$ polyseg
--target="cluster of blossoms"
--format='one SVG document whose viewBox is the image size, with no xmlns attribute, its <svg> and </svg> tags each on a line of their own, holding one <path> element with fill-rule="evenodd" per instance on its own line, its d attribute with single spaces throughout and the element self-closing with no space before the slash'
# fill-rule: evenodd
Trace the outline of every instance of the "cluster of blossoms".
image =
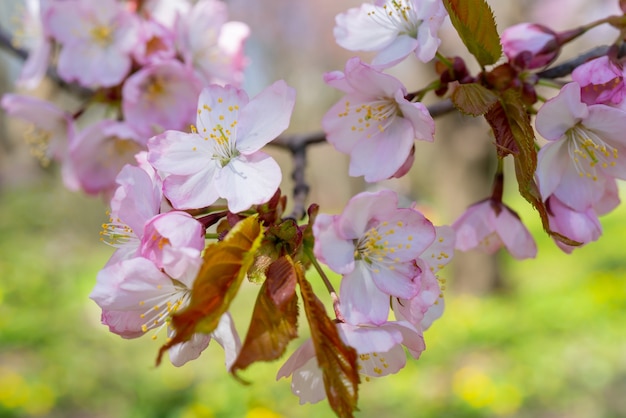
<svg viewBox="0 0 626 418">
<path fill-rule="evenodd" d="M 56 73 L 61 80 L 81 87 L 90 98 L 81 108 L 70 111 L 62 110 L 52 103 L 24 95 L 8 94 L 3 97 L 2 106 L 8 114 L 26 120 L 32 126 L 26 134 L 36 156 L 46 163 L 52 160 L 62 164 L 64 183 L 69 189 L 108 196 L 116 189 L 115 177 L 126 163 L 135 164 L 134 155 L 147 148 L 147 139 L 168 129 L 186 130 L 195 118 L 195 105 L 200 91 L 211 83 L 240 85 L 246 60 L 243 54 L 243 45 L 250 31 L 245 24 L 228 20 L 226 5 L 218 0 L 201 0 L 194 4 L 185 0 L 178 1 L 152 0 L 139 3 L 116 0 L 28 0 L 21 33 L 25 34 L 21 43 L 29 52 L 29 57 L 18 81 L 18 87 L 33 89 L 39 85 L 47 71 L 51 61 L 56 63 Z"/>
<path fill-rule="evenodd" d="M 425 348 L 423 333 L 444 311 L 443 282 L 437 275 L 458 250 L 480 249 L 492 253 L 503 247 L 516 259 L 536 256 L 535 241 L 516 213 L 503 202 L 503 158 L 513 154 L 521 193 L 541 214 L 546 229 L 566 253 L 600 237 L 599 217 L 619 205 L 617 179 L 626 179 L 626 95 L 622 65 L 615 51 L 578 65 L 556 96 L 539 106 L 535 88 L 543 69 L 555 60 L 562 46 L 602 20 L 575 31 L 557 33 L 540 25 L 524 24 L 508 28 L 492 45 L 480 45 L 482 74 L 473 78 L 461 58 L 440 55 L 438 31 L 449 14 L 454 25 L 465 25 L 462 37 L 479 28 L 439 0 L 375 0 L 336 16 L 335 41 L 347 50 L 376 52 L 371 64 L 352 56 L 341 70 L 324 74 L 324 82 L 346 94 L 323 116 L 322 125 L 327 141 L 350 158 L 349 173 L 371 183 L 406 175 L 414 163 L 417 141 L 434 142 L 435 122 L 421 99 L 430 91 L 442 97 L 448 94 L 454 106 L 465 113 L 484 116 L 494 132 L 498 161 L 492 195 L 468 208 L 451 226 L 434 226 L 413 204 L 402 208 L 394 191 L 363 192 L 353 197 L 340 215 L 318 214 L 316 204 L 308 208 L 309 223 L 298 225 L 292 217 L 281 218 L 286 201 L 280 194 L 281 168 L 262 148 L 287 130 L 296 99 L 295 90 L 279 80 L 251 99 L 240 87 L 245 59 L 242 46 L 249 32 L 246 24 L 227 21 L 227 7 L 217 0 L 180 1 L 32 0 L 25 20 L 33 37 L 25 45 L 30 54 L 18 83 L 25 88 L 37 87 L 53 58 L 60 79 L 90 92 L 88 103 L 71 113 L 39 99 L 15 94 L 3 95 L 2 106 L 9 114 L 33 123 L 26 136 L 40 160 L 60 162 L 66 187 L 110 199 L 110 221 L 103 225 L 102 239 L 117 248 L 97 278 L 91 297 L 102 309 L 102 323 L 125 339 L 167 332 L 164 347 L 176 367 L 198 357 L 213 338 L 225 349 L 227 369 L 233 373 L 256 361 L 278 359 L 295 334 L 298 283 L 312 334 L 279 369 L 278 378 L 292 376 L 292 389 L 303 402 L 317 402 L 368 379 L 398 372 L 406 364 L 406 351 L 417 359 Z M 245 274 L 263 282 L 255 310 L 261 317 L 242 342 L 227 308 Z M 439 79 L 421 91 L 411 92 L 386 70 L 413 55 L 424 64 L 435 60 Z M 316 304 L 299 272 L 314 265 L 334 298 L 334 320 L 309 317 Z M 333 355 L 355 370 L 342 374 L 323 367 Z M 342 277 L 337 295 L 318 262 Z M 537 154 L 530 115 L 535 115 L 535 128 L 547 142 Z M 331 350 L 320 348 L 319 335 L 333 339 Z M 508 60 L 488 71 L 484 68 L 497 63 L 503 50 Z M 350 416 L 357 396 L 353 392 L 346 416 Z M 335 398 L 328 400 L 336 411 L 343 410 Z"/>
</svg>

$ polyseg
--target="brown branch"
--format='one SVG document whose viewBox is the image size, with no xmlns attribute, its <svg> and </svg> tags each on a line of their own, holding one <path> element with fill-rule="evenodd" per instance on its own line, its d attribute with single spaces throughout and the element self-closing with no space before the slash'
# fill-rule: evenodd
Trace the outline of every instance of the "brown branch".
<svg viewBox="0 0 626 418">
<path fill-rule="evenodd" d="M 611 47 L 606 45 L 597 47 L 587 52 L 553 67 L 537 73 L 540 78 L 549 79 L 554 79 L 567 76 L 572 73 L 574 69 L 592 59 L 607 55 Z M 621 45 L 618 51 L 618 57 L 622 57 L 626 55 L 626 43 Z"/>
</svg>

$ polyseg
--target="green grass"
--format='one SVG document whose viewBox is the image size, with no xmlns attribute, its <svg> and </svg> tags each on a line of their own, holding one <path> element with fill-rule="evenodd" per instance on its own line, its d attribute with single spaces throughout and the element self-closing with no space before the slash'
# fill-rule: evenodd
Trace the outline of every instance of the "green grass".
<svg viewBox="0 0 626 418">
<path fill-rule="evenodd" d="M 179 369 L 167 364 L 153 367 L 159 343 L 149 339 L 125 340 L 109 333 L 99 322 L 99 310 L 88 297 L 97 273 L 112 252 L 98 241 L 99 224 L 105 220 L 103 204 L 60 189 L 55 180 L 46 180 L 35 188 L 5 191 L 0 197 L 0 417 L 36 416 L 65 418 L 244 417 L 333 417 L 327 403 L 298 407 L 298 399 L 290 393 L 288 380 L 275 381 L 275 374 L 281 363 L 257 364 L 241 375 L 252 383 L 246 387 L 227 376 L 219 347 L 213 345 L 197 360 Z M 538 259 L 518 263 L 503 255 L 508 292 L 483 298 L 448 294 L 445 315 L 425 334 L 427 349 L 418 361 L 409 360 L 402 373 L 361 385 L 358 417 L 521 417 L 614 418 L 626 416 L 626 256 L 626 210 L 622 209 L 602 219 L 606 234 L 599 241 L 576 251 L 571 257 L 564 254 L 542 233 L 533 213 L 523 213 L 539 243 Z M 245 329 L 256 287 L 247 285 L 234 308 L 235 320 Z"/>
</svg>

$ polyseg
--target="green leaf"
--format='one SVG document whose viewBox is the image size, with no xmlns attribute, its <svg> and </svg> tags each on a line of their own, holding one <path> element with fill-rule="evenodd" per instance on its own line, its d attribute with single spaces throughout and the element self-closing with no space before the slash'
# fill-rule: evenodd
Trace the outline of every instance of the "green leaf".
<svg viewBox="0 0 626 418">
<path fill-rule="evenodd" d="M 314 293 L 299 264 L 295 264 L 296 271 L 304 308 L 309 325 L 318 365 L 322 371 L 326 394 L 331 407 L 340 418 L 353 417 L 353 412 L 357 410 L 358 388 L 360 381 L 357 366 L 357 353 L 355 349 L 345 344 L 339 336 L 336 325 L 327 315 L 324 306 Z"/>
<path fill-rule="evenodd" d="M 157 360 L 158 366 L 165 351 L 174 345 L 189 340 L 195 332 L 210 333 L 216 328 L 222 315 L 227 311 L 254 259 L 255 253 L 259 247 L 263 236 L 263 231 L 256 216 L 252 216 L 238 222 L 228 233 L 223 240 L 207 247 L 203 257 L 203 263 L 192 287 L 189 305 L 179 312 L 172 314 L 170 325 L 175 331 L 175 336 L 160 348 Z"/>
<path fill-rule="evenodd" d="M 488 4 L 483 0 L 444 0 L 444 4 L 450 16 L 453 25 L 469 51 L 477 60 L 482 67 L 496 63 L 502 54 L 502 49 L 493 13 Z"/>
<path fill-rule="evenodd" d="M 537 165 L 537 156 L 534 132 L 530 123 L 530 119 L 520 95 L 515 90 L 509 89 L 502 93 L 499 101 L 485 116 L 494 133 L 499 158 L 503 158 L 508 155 L 513 155 L 516 175 L 520 194 L 537 210 L 541 218 L 544 230 L 553 237 L 566 244 L 575 246 L 580 244 L 550 229 L 547 209 L 541 197 L 535 178 L 535 173 Z"/>
<path fill-rule="evenodd" d="M 238 370 L 243 370 L 256 361 L 272 361 L 282 356 L 289 342 L 297 336 L 297 320 L 298 312 L 297 297 L 295 292 L 297 279 L 295 268 L 289 257 L 285 256 L 274 262 L 267 271 L 267 277 L 258 295 L 249 329 L 239 355 L 231 367 L 230 372 L 235 376 Z"/>
<path fill-rule="evenodd" d="M 488 112 L 498 101 L 498 95 L 481 85 L 475 83 L 461 84 L 455 82 L 450 84 L 451 93 L 450 97 L 455 107 L 463 114 L 474 116 L 479 116 Z"/>
</svg>

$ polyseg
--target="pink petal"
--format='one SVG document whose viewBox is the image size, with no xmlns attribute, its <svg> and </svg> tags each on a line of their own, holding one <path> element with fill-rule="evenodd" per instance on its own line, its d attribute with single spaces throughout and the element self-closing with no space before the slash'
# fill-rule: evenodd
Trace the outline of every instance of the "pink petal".
<svg viewBox="0 0 626 418">
<path fill-rule="evenodd" d="M 319 214 L 316 218 L 313 227 L 313 232 L 315 237 L 314 252 L 317 258 L 322 262 L 326 264 L 334 271 L 341 274 L 346 274 L 350 272 L 354 269 L 354 245 L 351 240 L 347 240 L 339 235 L 335 227 L 335 217 L 324 214 Z"/>
<path fill-rule="evenodd" d="M 255 152 L 282 133 L 288 127 L 295 102 L 296 91 L 280 79 L 256 96 L 241 110 L 240 115 L 241 120 L 237 135 L 236 147 L 242 154 L 249 154 Z"/>
<path fill-rule="evenodd" d="M 217 172 L 215 178 L 215 187 L 219 195 L 227 200 L 229 210 L 234 213 L 240 212 L 248 209 L 253 205 L 261 204 L 269 201 L 279 187 L 282 176 L 280 168 L 274 159 L 268 155 L 260 151 L 253 154 L 232 159 L 228 164 Z"/>
<path fill-rule="evenodd" d="M 340 292 L 340 310 L 347 322 L 354 325 L 365 324 L 371 324 L 378 325 L 386 322 L 389 314 L 389 296 L 378 289 L 371 277 L 369 270 L 364 266 L 364 262 L 357 262 L 353 271 L 342 278 Z"/>
<path fill-rule="evenodd" d="M 558 140 L 564 135 L 566 131 L 574 126 L 589 115 L 587 105 L 581 101 L 581 95 L 579 83 L 572 82 L 564 85 L 557 96 L 547 101 L 538 111 L 535 122 L 537 131 L 548 140 Z"/>
</svg>

